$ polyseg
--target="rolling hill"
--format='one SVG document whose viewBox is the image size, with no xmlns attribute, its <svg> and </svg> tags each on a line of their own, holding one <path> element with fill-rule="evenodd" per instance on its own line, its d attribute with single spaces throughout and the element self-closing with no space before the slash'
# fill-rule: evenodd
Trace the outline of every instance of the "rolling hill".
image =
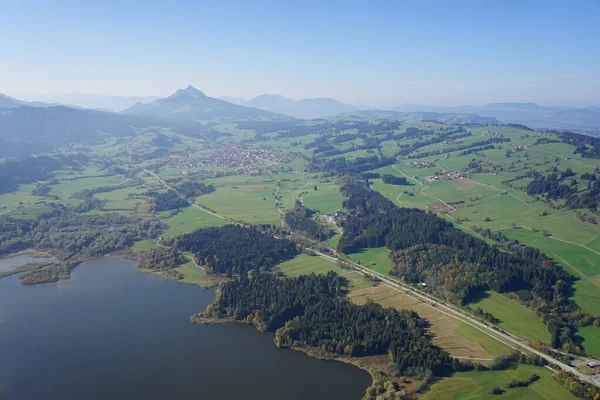
<svg viewBox="0 0 600 400">
<path fill-rule="evenodd" d="M 23 106 L 15 108 L 0 110 L 0 157 L 14 157 L 53 151 L 59 147 L 71 142 L 86 142 L 99 140 L 104 134 L 119 137 L 136 135 L 140 130 L 169 129 L 182 134 L 200 136 L 206 128 L 194 122 L 178 121 L 171 121 L 133 115 L 122 115 L 114 113 L 72 108 L 62 106 L 44 107 L 36 107 Z"/>
</svg>

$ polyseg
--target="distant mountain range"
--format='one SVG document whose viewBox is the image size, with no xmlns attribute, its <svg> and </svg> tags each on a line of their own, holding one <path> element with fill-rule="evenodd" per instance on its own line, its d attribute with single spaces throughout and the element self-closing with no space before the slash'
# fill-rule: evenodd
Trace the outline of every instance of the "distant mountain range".
<svg viewBox="0 0 600 400">
<path fill-rule="evenodd" d="M 290 99 L 280 95 L 263 94 L 248 100 L 240 97 L 221 97 L 220 99 L 240 105 L 265 110 L 298 118 L 309 119 L 327 117 L 349 112 L 357 109 L 357 107 L 346 104 L 331 98 L 320 98 L 296 100 Z"/>
<path fill-rule="evenodd" d="M 258 109 L 241 106 L 206 96 L 200 91 L 190 86 L 177 92 L 170 97 L 156 100 L 148 104 L 139 103 L 119 113 L 77 108 L 38 102 L 28 102 L 15 99 L 9 96 L 0 95 L 0 157 L 16 157 L 45 152 L 51 152 L 71 142 L 85 142 L 96 141 L 107 135 L 119 137 L 135 135 L 142 131 L 152 131 L 165 128 L 182 134 L 193 135 L 214 134 L 214 130 L 199 123 L 210 121 L 262 120 L 266 121 L 295 120 L 290 117 Z"/>
<path fill-rule="evenodd" d="M 289 120 L 290 117 L 272 112 L 249 107 L 243 106 L 207 96 L 201 91 L 191 86 L 184 89 L 180 89 L 172 95 L 166 98 L 156 100 L 148 104 L 143 104 L 139 103 L 121 112 L 123 114 L 129 114 L 159 118 L 198 121 L 229 120 Z"/>
<path fill-rule="evenodd" d="M 0 93 L 0 109 L 7 108 L 14 108 L 23 106 L 42 107 L 47 107 L 53 105 L 48 103 L 42 102 L 30 102 L 19 100 L 14 98 Z"/>
<path fill-rule="evenodd" d="M 445 107 L 408 104 L 393 108 L 394 110 L 408 112 L 422 111 L 461 114 L 474 114 L 484 117 L 496 118 L 502 123 L 513 123 L 526 125 L 532 128 L 537 129 L 572 130 L 587 133 L 600 132 L 600 107 L 575 108 L 571 107 L 545 107 L 532 103 L 492 103 L 482 106 L 475 106 Z"/>
<path fill-rule="evenodd" d="M 414 123 L 424 121 L 436 121 L 448 124 L 501 124 L 498 120 L 492 117 L 484 117 L 473 114 L 446 113 L 440 112 L 406 112 L 382 110 L 362 110 L 341 114 L 343 116 L 351 116 L 360 118 L 379 119 L 397 120 L 407 123 Z"/>
<path fill-rule="evenodd" d="M 118 112 L 130 107 L 138 103 L 149 103 L 161 98 L 157 96 L 114 96 L 78 93 L 71 93 L 58 95 L 40 97 L 40 100 L 52 104 L 58 104 L 98 110 Z"/>
<path fill-rule="evenodd" d="M 570 130 L 590 134 L 600 134 L 600 107 L 577 108 L 557 107 L 544 107 L 531 103 L 496 103 L 483 106 L 441 107 L 406 104 L 391 110 L 361 110 L 333 99 L 315 99 L 293 100 L 277 95 L 262 95 L 249 100 L 236 98 L 218 99 L 209 97 L 191 86 L 179 90 L 169 97 L 158 99 L 146 104 L 138 103 L 118 113 L 62 106 L 51 103 L 24 101 L 0 94 L 0 157 L 11 157 L 51 151 L 73 141 L 82 142 L 99 139 L 102 135 L 130 136 L 142 131 L 151 131 L 164 128 L 180 133 L 192 135 L 214 135 L 214 131 L 206 126 L 206 122 L 241 121 L 293 121 L 297 118 L 313 118 L 335 115 L 346 117 L 393 119 L 408 122 L 434 120 L 451 124 L 485 124 L 518 123 L 538 129 Z"/>
</svg>

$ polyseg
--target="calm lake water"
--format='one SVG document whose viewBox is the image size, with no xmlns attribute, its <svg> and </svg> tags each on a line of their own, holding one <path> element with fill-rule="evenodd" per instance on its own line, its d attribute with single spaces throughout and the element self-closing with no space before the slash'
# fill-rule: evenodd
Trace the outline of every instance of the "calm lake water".
<svg viewBox="0 0 600 400">
<path fill-rule="evenodd" d="M 4 272 L 13 270 L 17 267 L 30 263 L 45 262 L 55 262 L 59 261 L 54 257 L 48 258 L 35 258 L 28 254 L 24 254 L 16 256 L 10 258 L 0 259 L 0 272 Z"/>
<path fill-rule="evenodd" d="M 189 322 L 189 315 L 203 310 L 214 297 L 214 291 L 166 280 L 136 271 L 134 262 L 120 258 L 105 258 L 84 263 L 75 270 L 70 279 L 52 284 L 29 286 L 21 285 L 16 276 L 0 279 L 0 399 L 112 399 L 245 399 L 276 400 L 361 399 L 371 380 L 367 373 L 349 365 L 312 359 L 301 353 L 277 348 L 273 343 L 273 335 L 257 332 L 253 327 L 238 325 L 196 325 Z"/>
</svg>

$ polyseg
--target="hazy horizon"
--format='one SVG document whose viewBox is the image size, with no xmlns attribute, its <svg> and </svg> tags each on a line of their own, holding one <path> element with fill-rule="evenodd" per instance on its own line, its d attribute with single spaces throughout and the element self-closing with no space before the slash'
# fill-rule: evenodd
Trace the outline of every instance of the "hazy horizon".
<svg viewBox="0 0 600 400">
<path fill-rule="evenodd" d="M 187 85 L 175 89 L 171 92 L 163 95 L 151 94 L 146 95 L 132 94 L 125 94 L 121 95 L 117 94 L 79 93 L 75 92 L 69 93 L 62 93 L 43 95 L 39 95 L 13 94 L 0 91 L 0 93 L 20 100 L 32 102 L 55 102 L 59 103 L 70 97 L 107 97 L 138 98 L 142 100 L 152 101 L 156 99 L 164 98 L 170 96 L 178 90 L 188 86 L 192 86 L 201 91 L 207 96 L 215 98 L 236 98 L 248 101 L 254 98 L 262 95 L 275 96 L 282 96 L 288 99 L 297 101 L 304 100 L 310 100 L 328 98 L 333 99 L 357 108 L 366 107 L 373 109 L 390 107 L 390 108 L 410 105 L 428 107 L 453 107 L 470 106 L 479 107 L 490 104 L 499 103 L 532 103 L 544 107 L 567 107 L 578 108 L 599 107 L 600 103 L 596 104 L 588 104 L 574 105 L 558 103 L 559 104 L 530 101 L 492 101 L 480 103 L 468 102 L 457 104 L 423 103 L 418 103 L 410 101 L 406 101 L 401 103 L 379 104 L 352 103 L 330 96 L 295 98 L 278 93 L 261 93 L 251 96 L 247 96 L 224 94 L 211 94 L 193 85 Z M 70 104 L 64 103 L 64 105 L 69 105 L 78 106 L 78 104 Z"/>
<path fill-rule="evenodd" d="M 167 5 L 150 2 L 69 3 L 40 4 L 25 1 L 5 4 L 0 22 L 0 35 L 11 38 L 0 43 L 0 51 L 7 56 L 0 66 L 0 93 L 26 100 L 42 100 L 73 93 L 125 96 L 168 96 L 178 89 L 192 85 L 212 97 L 227 96 L 248 98 L 267 93 L 278 94 L 294 99 L 330 97 L 357 106 L 395 106 L 407 103 L 442 106 L 479 105 L 504 102 L 533 102 L 542 106 L 600 106 L 600 54 L 596 51 L 600 34 L 595 18 L 600 12 L 600 2 L 579 2 L 577 8 L 563 2 L 525 1 L 517 4 L 465 1 L 448 3 L 426 2 L 394 4 L 301 2 L 292 4 L 267 1 L 249 5 L 242 1 L 197 3 L 173 2 Z"/>
</svg>

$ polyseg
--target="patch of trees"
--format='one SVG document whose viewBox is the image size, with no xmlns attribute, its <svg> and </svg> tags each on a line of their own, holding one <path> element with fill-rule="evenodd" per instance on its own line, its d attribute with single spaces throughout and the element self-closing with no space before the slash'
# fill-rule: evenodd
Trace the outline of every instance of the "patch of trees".
<svg viewBox="0 0 600 400">
<path fill-rule="evenodd" d="M 405 177 L 398 177 L 394 175 L 390 174 L 384 174 L 382 178 L 383 183 L 395 185 L 410 185 Z"/>
<path fill-rule="evenodd" d="M 179 184 L 175 186 L 176 191 L 182 195 L 183 197 L 188 199 L 193 198 L 212 193 L 216 191 L 215 187 L 211 184 L 207 185 L 203 183 L 196 181 L 189 180 L 185 180 Z"/>
<path fill-rule="evenodd" d="M 594 321 L 593 317 L 579 309 L 577 305 L 569 299 L 572 283 L 576 278 L 566 272 L 538 250 L 530 247 L 515 247 L 513 252 L 502 251 L 482 240 L 454 228 L 452 224 L 432 213 L 416 209 L 400 208 L 377 192 L 371 191 L 359 183 L 351 183 L 342 187 L 342 193 L 349 198 L 343 204 L 350 212 L 345 222 L 344 232 L 338 244 L 338 250 L 349 254 L 365 247 L 386 247 L 393 251 L 391 257 L 395 265 L 392 273 L 410 283 L 426 282 L 429 289 L 450 302 L 460 305 L 466 303 L 473 294 L 480 290 L 491 289 L 500 293 L 527 290 L 532 294 L 533 298 L 529 303 L 545 321 L 552 336 L 552 346 L 557 347 L 562 346 L 573 350 L 576 346 L 573 340 L 574 327 L 591 325 Z"/>
<path fill-rule="evenodd" d="M 563 132 L 559 134 L 565 144 L 566 143 L 575 146 L 574 154 L 581 154 L 582 157 L 587 158 L 600 158 L 600 138 L 569 132 Z"/>
<path fill-rule="evenodd" d="M 582 173 L 580 177 L 582 180 L 586 180 L 593 181 L 597 180 L 596 174 L 594 173 L 584 172 L 586 173 Z"/>
<path fill-rule="evenodd" d="M 153 198 L 152 203 L 150 206 L 150 211 L 157 212 L 178 209 L 190 206 L 189 205 L 188 201 L 182 198 L 175 192 L 171 190 L 169 190 L 166 192 L 146 191 L 145 195 Z"/>
<path fill-rule="evenodd" d="M 252 270 L 270 270 L 276 265 L 297 255 L 298 251 L 294 243 L 286 239 L 276 239 L 272 235 L 261 232 L 257 227 L 244 227 L 236 225 L 228 225 L 221 227 L 213 227 L 202 229 L 165 241 L 167 245 L 172 245 L 179 250 L 192 252 L 197 263 L 203 265 L 209 273 L 217 273 L 231 275 L 243 275 Z"/>
<path fill-rule="evenodd" d="M 511 127 L 522 130 L 531 131 L 529 132 L 534 132 L 534 130 L 525 125 L 512 123 L 508 123 L 510 124 L 506 124 L 503 126 Z"/>
<path fill-rule="evenodd" d="M 557 199 L 566 198 L 573 194 L 575 191 L 571 186 L 562 184 L 557 173 L 553 173 L 545 176 L 540 174 L 532 181 L 527 185 L 526 189 L 527 195 L 545 194 L 545 197 L 549 199 Z"/>
<path fill-rule="evenodd" d="M 501 354 L 496 357 L 491 363 L 488 368 L 482 365 L 477 368 L 480 370 L 505 370 L 517 364 L 525 364 L 543 367 L 543 366 L 547 365 L 547 361 L 543 358 L 534 354 L 525 354 L 515 350 L 508 354 Z"/>
<path fill-rule="evenodd" d="M 575 214 L 576 218 L 581 221 L 585 223 L 597 224 L 597 221 L 595 216 L 593 215 L 588 215 L 587 213 L 583 213 L 577 210 L 576 209 Z"/>
<path fill-rule="evenodd" d="M 327 143 L 318 147 L 313 150 L 313 154 L 325 153 L 329 153 L 336 150 L 335 146 L 332 145 Z"/>
<path fill-rule="evenodd" d="M 35 196 L 44 196 L 48 195 L 51 191 L 52 189 L 49 185 L 41 183 L 37 184 L 35 184 L 32 190 L 31 194 Z"/>
<path fill-rule="evenodd" d="M 575 375 L 562 371 L 552 376 L 553 378 L 574 395 L 585 400 L 600 400 L 600 389 L 592 384 L 584 381 L 580 381 Z"/>
<path fill-rule="evenodd" d="M 340 134 L 331 139 L 331 143 L 335 145 L 338 145 L 343 143 L 347 141 L 350 141 L 358 139 L 363 139 L 367 137 L 365 135 L 361 135 L 345 133 L 346 134 Z"/>
<path fill-rule="evenodd" d="M 69 279 L 71 271 L 79 263 L 73 262 L 66 262 L 61 264 L 54 264 L 41 268 L 35 269 L 20 276 L 19 279 L 22 284 L 28 285 L 32 285 L 57 282 L 57 281 L 63 279 Z"/>
<path fill-rule="evenodd" d="M 552 139 L 547 137 L 537 138 L 533 145 L 534 146 L 544 144 L 556 143 L 560 143 L 560 141 L 555 139 Z"/>
<path fill-rule="evenodd" d="M 531 374 L 528 379 L 521 380 L 515 379 L 509 382 L 506 386 L 508 388 L 513 388 L 526 387 L 530 385 L 540 379 L 540 377 L 539 376 L 535 374 Z"/>
<path fill-rule="evenodd" d="M 370 302 L 361 306 L 337 296 L 341 293 L 341 278 L 332 271 L 326 275 L 311 275 L 294 278 L 278 278 L 271 274 L 242 275 L 238 280 L 231 281 L 222 286 L 215 300 L 203 315 L 220 318 L 225 317 L 254 324 L 261 331 L 275 331 L 275 342 L 279 347 L 305 348 L 339 356 L 349 356 L 358 357 L 389 354 L 400 374 L 408 375 L 428 370 L 437 375 L 444 375 L 462 366 L 448 354 L 432 344 L 426 330 L 428 323 L 412 311 L 400 311 Z"/>
<path fill-rule="evenodd" d="M 160 270 L 173 269 L 184 263 L 186 259 L 178 250 L 170 247 L 158 247 L 141 253 L 139 257 L 139 263 L 138 267 L 141 268 L 153 270 Z"/>
<path fill-rule="evenodd" d="M 45 267 L 52 265 L 53 263 L 42 262 L 40 263 L 30 263 L 14 268 L 13 270 L 5 271 L 0 272 L 0 279 L 19 273 L 24 272 L 28 272 Z"/>
<path fill-rule="evenodd" d="M 587 208 L 595 212 L 598 208 L 600 200 L 600 180 L 590 178 L 596 174 L 590 174 L 586 176 L 588 182 L 586 187 L 583 191 L 577 192 L 577 187 L 572 184 L 577 182 L 572 180 L 571 184 L 562 183 L 565 179 L 576 175 L 568 168 L 563 172 L 557 171 L 544 176 L 536 172 L 531 173 L 536 178 L 527 185 L 526 191 L 530 195 L 540 194 L 551 200 L 565 199 L 564 207 L 571 209 L 583 208 Z"/>
<path fill-rule="evenodd" d="M 114 213 L 94 215 L 81 215 L 68 208 L 56 208 L 48 212 L 40 215 L 34 219 L 30 220 L 6 217 L 0 219 L 0 255 L 5 255 L 26 249 L 51 250 L 61 259 L 95 257 L 126 249 L 137 241 L 157 237 L 167 225 L 156 219 L 144 219 L 126 216 Z"/>
<path fill-rule="evenodd" d="M 84 199 L 82 203 L 74 207 L 73 210 L 79 213 L 83 213 L 96 209 L 102 209 L 105 203 L 105 201 L 98 199 L 94 197 L 88 197 Z"/>
<path fill-rule="evenodd" d="M 411 144 L 406 144 L 400 145 L 400 149 L 397 155 L 408 155 L 418 149 L 424 147 L 450 139 L 454 140 L 460 137 L 470 136 L 472 134 L 461 128 L 453 130 L 441 130 L 429 139 L 421 138 L 416 142 Z M 406 139 L 421 136 L 434 134 L 433 131 L 420 130 L 412 127 L 406 130 L 405 134 L 401 136 L 402 139 Z M 425 154 L 430 155 L 437 154 L 440 152 L 436 150 L 436 151 L 421 153 L 415 157 L 425 157 Z M 455 148 L 451 151 L 457 150 Z"/>
<path fill-rule="evenodd" d="M 471 226 L 470 229 L 475 232 L 484 237 L 494 240 L 506 250 L 513 252 L 519 252 L 525 245 L 521 244 L 518 240 L 509 238 L 500 232 L 498 231 L 494 232 L 487 228 L 483 228 L 475 226 Z M 516 228 L 516 225 L 513 226 Z"/>
<path fill-rule="evenodd" d="M 297 202 L 294 209 L 286 211 L 284 217 L 285 222 L 292 231 L 306 236 L 317 241 L 326 241 L 335 233 L 330 229 L 318 223 L 312 218 L 314 211 Z"/>
<path fill-rule="evenodd" d="M 456 145 L 440 150 L 433 150 L 425 152 L 421 152 L 418 154 L 414 155 L 414 158 L 421 158 L 430 156 L 435 155 L 448 153 L 457 151 L 464 150 L 460 155 L 465 155 L 470 154 L 475 152 L 495 148 L 494 144 L 508 142 L 512 139 L 508 138 L 494 138 L 494 137 L 486 140 L 478 141 L 467 144 L 460 145 Z M 441 140 L 438 141 L 433 143 L 440 142 Z M 426 145 L 433 144 L 430 143 Z"/>
<path fill-rule="evenodd" d="M 486 312 L 481 309 L 481 307 L 479 307 L 475 310 L 473 310 L 473 313 L 479 317 L 493 324 L 497 324 L 501 321 L 499 319 L 495 317 L 492 313 Z"/>
<path fill-rule="evenodd" d="M 388 166 L 395 163 L 395 158 L 379 158 L 375 155 L 370 157 L 361 157 L 351 160 L 341 157 L 327 160 L 317 159 L 312 159 L 308 167 L 311 172 L 326 172 L 337 175 L 352 174 L 360 174 L 363 172 Z"/>
</svg>

